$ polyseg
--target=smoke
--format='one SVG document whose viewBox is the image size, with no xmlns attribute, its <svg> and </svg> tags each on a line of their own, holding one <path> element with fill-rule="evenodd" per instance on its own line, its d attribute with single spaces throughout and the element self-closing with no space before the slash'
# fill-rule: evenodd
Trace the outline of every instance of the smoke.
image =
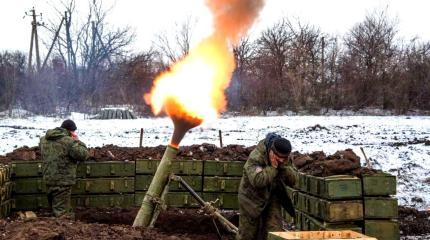
<svg viewBox="0 0 430 240">
<path fill-rule="evenodd" d="M 249 29 L 252 25 L 255 20 L 258 16 L 261 9 L 263 8 L 265 0 L 206 0 L 206 4 L 211 10 L 214 17 L 214 23 L 215 35 L 223 37 L 229 40 L 234 44 L 238 43 L 241 37 L 246 34 Z"/>
</svg>

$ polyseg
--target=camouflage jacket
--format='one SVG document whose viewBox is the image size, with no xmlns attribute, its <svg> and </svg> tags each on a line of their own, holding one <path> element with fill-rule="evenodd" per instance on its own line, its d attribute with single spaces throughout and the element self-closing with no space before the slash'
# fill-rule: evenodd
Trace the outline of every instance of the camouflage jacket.
<svg viewBox="0 0 430 240">
<path fill-rule="evenodd" d="M 272 198 L 278 198 L 283 206 L 291 216 L 294 216 L 294 210 L 291 201 L 285 191 L 284 184 L 290 186 L 294 185 L 295 180 L 292 166 L 283 164 L 275 168 L 271 166 L 264 140 L 262 140 L 250 154 L 244 166 L 243 173 L 239 188 L 238 194 L 240 210 L 241 214 L 245 214 L 253 218 L 258 218 Z"/>
<path fill-rule="evenodd" d="M 78 161 L 85 161 L 90 156 L 84 143 L 78 140 L 74 140 L 66 129 L 60 128 L 56 128 L 47 131 L 46 135 L 40 139 L 40 144 L 41 155 L 43 162 L 43 178 L 47 185 L 73 185 L 76 181 L 76 169 Z"/>
</svg>

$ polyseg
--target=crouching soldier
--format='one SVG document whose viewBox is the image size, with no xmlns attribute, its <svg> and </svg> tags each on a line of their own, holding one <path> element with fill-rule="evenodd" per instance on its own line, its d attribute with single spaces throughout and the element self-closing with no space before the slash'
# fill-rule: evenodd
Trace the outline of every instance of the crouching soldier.
<svg viewBox="0 0 430 240">
<path fill-rule="evenodd" d="M 283 231 L 282 226 L 281 205 L 291 216 L 295 215 L 294 208 L 290 199 L 286 193 L 284 185 L 290 186 L 294 185 L 295 180 L 291 164 L 288 164 L 288 157 L 291 151 L 291 145 L 288 140 L 270 132 L 263 141 L 262 139 L 250 154 L 244 166 L 242 179 L 240 183 L 238 195 L 240 216 L 239 217 L 239 231 L 236 237 L 237 240 L 262 240 L 267 239 L 267 235 L 269 231 Z"/>
<path fill-rule="evenodd" d="M 75 123 L 71 120 L 65 120 L 61 126 L 47 131 L 45 136 L 40 139 L 40 149 L 43 162 L 43 178 L 47 186 L 47 192 L 49 204 L 55 216 L 58 217 L 63 216 L 74 217 L 71 207 L 71 191 L 72 187 L 76 182 L 76 170 L 78 161 L 84 161 L 89 158 L 89 154 L 88 150 L 83 142 L 79 141 L 75 131 L 77 128 Z"/>
</svg>

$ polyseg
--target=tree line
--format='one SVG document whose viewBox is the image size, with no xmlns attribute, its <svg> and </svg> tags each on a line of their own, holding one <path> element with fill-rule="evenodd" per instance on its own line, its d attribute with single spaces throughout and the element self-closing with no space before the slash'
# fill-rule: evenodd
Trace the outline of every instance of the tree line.
<svg viewBox="0 0 430 240">
<path fill-rule="evenodd" d="M 389 18 L 386 11 L 373 11 L 342 36 L 333 36 L 325 33 L 315 26 L 284 18 L 258 34 L 244 37 L 237 46 L 232 46 L 237 65 L 226 93 L 228 100 L 228 110 L 246 113 L 253 112 L 283 110 L 318 112 L 330 109 L 343 109 L 358 110 L 368 107 L 391 110 L 399 114 L 414 110 L 430 110 L 430 43 L 415 38 L 406 42 L 398 37 L 397 23 Z M 102 10 L 100 2 L 91 0 L 89 15 L 80 25 L 70 26 L 69 35 L 59 36 L 48 65 L 40 72 L 35 72 L 27 63 L 25 53 L 5 51 L 0 53 L 0 111 L 19 107 L 41 114 L 76 111 L 85 112 L 108 105 L 129 105 L 142 114 L 151 114 L 149 108 L 143 101 L 143 94 L 150 91 L 154 78 L 188 53 L 192 36 L 193 25 L 191 18 L 181 24 L 173 36 L 162 32 L 156 36 L 152 48 L 136 54 L 128 50 L 135 34 L 128 28 L 114 28 L 106 22 L 107 12 Z M 74 0 L 64 5 L 69 17 L 75 17 Z M 54 23 L 50 29 L 53 33 L 57 30 Z"/>
</svg>

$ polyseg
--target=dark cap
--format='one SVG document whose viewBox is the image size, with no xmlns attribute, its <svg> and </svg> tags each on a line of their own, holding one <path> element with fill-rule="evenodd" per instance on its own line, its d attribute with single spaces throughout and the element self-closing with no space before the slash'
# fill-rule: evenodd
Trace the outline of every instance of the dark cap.
<svg viewBox="0 0 430 240">
<path fill-rule="evenodd" d="M 77 128 L 75 123 L 73 123 L 75 122 L 69 119 L 65 120 L 61 125 L 61 129 L 62 128 L 66 129 L 70 131 L 75 131 Z"/>
<path fill-rule="evenodd" d="M 279 138 L 274 140 L 272 145 L 271 148 L 275 154 L 279 156 L 280 157 L 288 157 L 292 149 L 292 147 L 290 141 L 284 138 Z"/>
</svg>

